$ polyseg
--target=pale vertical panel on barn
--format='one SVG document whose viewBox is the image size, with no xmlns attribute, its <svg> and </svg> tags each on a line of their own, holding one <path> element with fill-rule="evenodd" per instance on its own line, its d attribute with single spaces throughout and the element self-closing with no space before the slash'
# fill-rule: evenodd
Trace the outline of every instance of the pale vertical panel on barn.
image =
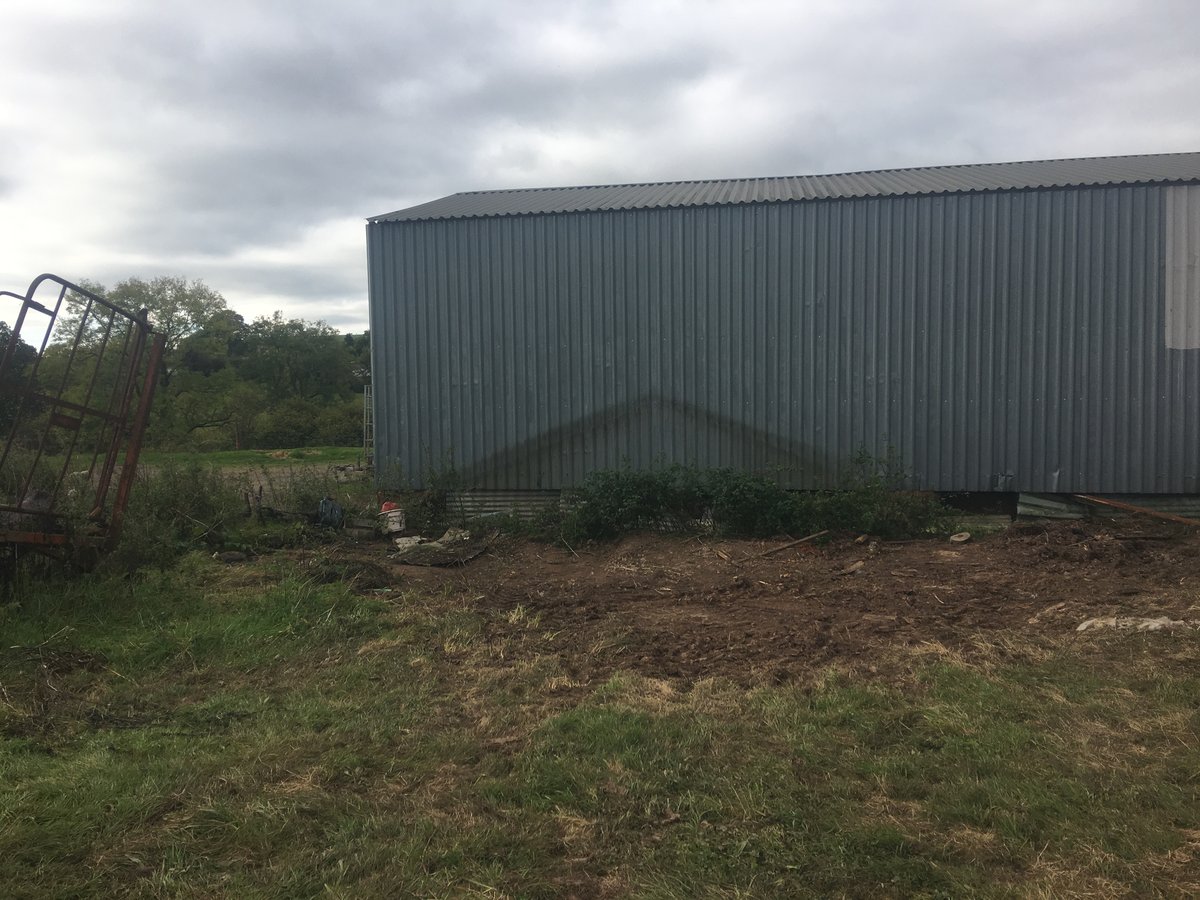
<svg viewBox="0 0 1200 900">
<path fill-rule="evenodd" d="M 1166 342 L 1169 349 L 1200 349 L 1200 185 L 1167 187 L 1165 200 L 1166 218 Z"/>
</svg>

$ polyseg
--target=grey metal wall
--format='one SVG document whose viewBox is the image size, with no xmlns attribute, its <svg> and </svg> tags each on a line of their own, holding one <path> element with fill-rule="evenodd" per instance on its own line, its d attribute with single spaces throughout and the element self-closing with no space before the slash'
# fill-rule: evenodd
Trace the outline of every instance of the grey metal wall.
<svg viewBox="0 0 1200 900">
<path fill-rule="evenodd" d="M 594 468 L 661 459 L 764 470 L 780 465 L 790 486 L 833 487 L 841 464 L 860 448 L 877 455 L 894 445 L 921 489 L 1191 493 L 1200 489 L 1200 351 L 1167 349 L 1164 337 L 1164 193 L 1177 187 L 1129 186 L 370 224 L 368 235 L 377 470 L 382 480 L 414 479 L 452 459 L 470 487 L 512 490 L 568 487 Z"/>
</svg>

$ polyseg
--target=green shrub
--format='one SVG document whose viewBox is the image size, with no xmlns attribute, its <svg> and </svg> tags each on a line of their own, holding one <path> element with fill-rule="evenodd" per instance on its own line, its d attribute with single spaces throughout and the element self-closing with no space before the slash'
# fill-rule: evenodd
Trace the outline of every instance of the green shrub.
<svg viewBox="0 0 1200 900">
<path fill-rule="evenodd" d="M 596 471 L 588 475 L 580 486 L 567 494 L 567 504 L 571 509 L 567 522 L 571 536 L 584 539 L 611 538 L 626 533 L 653 528 L 672 530 L 688 527 L 704 514 L 711 501 L 705 492 L 704 478 L 699 469 L 675 465 L 662 468 L 641 470 L 626 467 Z"/>
<path fill-rule="evenodd" d="M 821 494 L 818 505 L 822 527 L 860 532 L 893 539 L 917 536 L 943 530 L 951 525 L 951 513 L 935 494 L 903 490 L 907 474 L 894 450 L 889 449 L 884 457 L 876 458 L 859 451 L 841 475 L 842 490 Z"/>
<path fill-rule="evenodd" d="M 842 490 L 803 493 L 787 490 L 769 477 L 728 468 L 703 469 L 675 464 L 647 469 L 624 467 L 593 472 L 576 488 L 567 492 L 559 532 L 567 542 L 614 538 L 623 534 L 645 530 L 696 530 L 709 526 L 714 533 L 729 536 L 762 537 L 784 534 L 806 534 L 824 530 L 864 532 L 886 538 L 908 537 L 935 532 L 949 525 L 949 513 L 936 496 L 899 490 L 905 476 L 892 453 L 879 461 L 861 453 L 842 476 Z"/>
<path fill-rule="evenodd" d="M 720 534 L 755 537 L 766 537 L 787 532 L 808 530 L 816 525 L 803 495 L 785 490 L 775 482 L 763 476 L 731 469 L 714 469 L 704 474 L 714 531 Z"/>
</svg>

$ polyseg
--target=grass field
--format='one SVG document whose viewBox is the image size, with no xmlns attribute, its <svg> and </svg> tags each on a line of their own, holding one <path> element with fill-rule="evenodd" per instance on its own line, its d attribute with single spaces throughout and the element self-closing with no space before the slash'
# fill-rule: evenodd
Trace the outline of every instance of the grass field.
<svg viewBox="0 0 1200 900">
<path fill-rule="evenodd" d="M 1193 644 L 1164 661 L 1156 634 L 1126 638 L 1104 658 L 998 642 L 967 658 L 933 643 L 905 651 L 901 676 L 874 679 L 834 666 L 778 684 L 656 678 L 620 670 L 595 682 L 581 682 L 572 659 L 549 651 L 556 638 L 539 613 L 521 604 L 483 608 L 458 581 L 371 589 L 335 578 L 316 552 L 275 555 L 230 569 L 200 554 L 140 579 L 96 578 L 17 587 L 17 601 L 0 609 L 0 895 L 5 897 L 118 896 L 438 897 L 1185 896 L 1200 890 L 1200 743 L 1196 740 L 1200 673 Z"/>
</svg>

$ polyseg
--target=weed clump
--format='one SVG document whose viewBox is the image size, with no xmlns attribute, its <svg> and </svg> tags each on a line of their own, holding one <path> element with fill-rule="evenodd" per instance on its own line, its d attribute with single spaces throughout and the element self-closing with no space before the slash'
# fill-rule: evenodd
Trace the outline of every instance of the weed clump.
<svg viewBox="0 0 1200 900">
<path fill-rule="evenodd" d="M 183 465 L 167 462 L 154 468 L 139 471 L 126 513 L 118 545 L 102 564 L 108 571 L 129 572 L 146 567 L 166 568 L 184 554 L 193 550 L 223 547 L 232 524 L 245 520 L 245 499 L 219 468 L 193 463 Z"/>
<path fill-rule="evenodd" d="M 439 535 L 450 525 L 463 525 L 465 517 L 460 510 L 453 509 L 451 505 L 452 496 L 464 486 L 462 478 L 455 465 L 451 455 L 447 454 L 439 463 L 430 458 L 422 474 L 423 487 L 414 487 L 399 469 L 390 467 L 380 474 L 380 483 L 389 484 L 391 489 L 384 493 L 404 510 L 407 530 L 410 534 Z"/>
</svg>

